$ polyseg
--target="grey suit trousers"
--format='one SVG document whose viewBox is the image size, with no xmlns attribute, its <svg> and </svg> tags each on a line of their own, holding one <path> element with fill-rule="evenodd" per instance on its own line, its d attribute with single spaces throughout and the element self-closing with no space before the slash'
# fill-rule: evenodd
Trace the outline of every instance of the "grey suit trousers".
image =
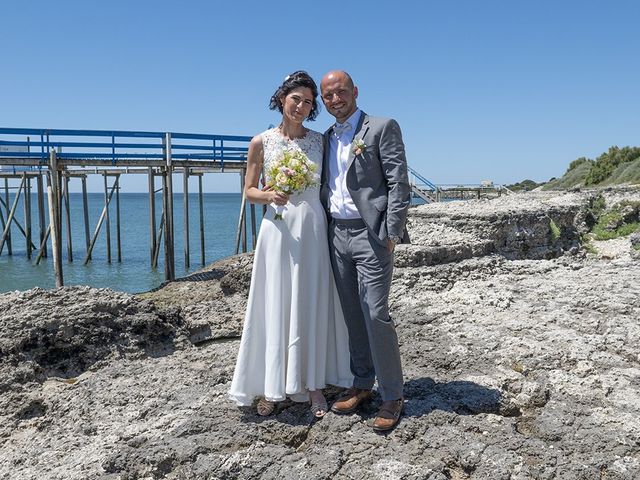
<svg viewBox="0 0 640 480">
<path fill-rule="evenodd" d="M 388 311 L 388 297 L 391 285 L 393 266 L 393 254 L 372 237 L 367 228 L 361 220 L 331 220 L 329 227 L 329 239 L 332 265 L 339 295 L 349 335 L 349 344 L 351 360 L 351 370 L 354 376 L 354 388 L 371 389 L 377 375 L 378 389 L 383 401 L 395 400 L 403 397 L 403 377 L 396 330 Z"/>
</svg>

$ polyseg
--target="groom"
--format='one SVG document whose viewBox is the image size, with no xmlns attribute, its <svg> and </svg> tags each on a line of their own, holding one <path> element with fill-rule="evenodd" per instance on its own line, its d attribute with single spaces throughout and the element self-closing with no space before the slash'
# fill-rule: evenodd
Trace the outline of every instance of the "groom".
<svg viewBox="0 0 640 480">
<path fill-rule="evenodd" d="M 350 413 L 369 400 L 376 375 L 383 403 L 373 423 L 373 430 L 386 431 L 393 429 L 399 421 L 403 406 L 403 377 L 397 335 L 388 311 L 388 297 L 392 278 L 394 246 L 398 243 L 408 241 L 405 225 L 410 196 L 405 152 L 400 129 L 396 121 L 367 115 L 357 107 L 358 90 L 349 75 L 342 71 L 330 71 L 321 80 L 321 91 L 323 102 L 329 113 L 336 118 L 336 123 L 325 132 L 325 152 L 321 190 L 321 198 L 329 219 L 329 241 L 333 270 L 348 330 L 352 372 L 354 376 L 353 386 L 331 406 L 335 413 Z"/>
</svg>

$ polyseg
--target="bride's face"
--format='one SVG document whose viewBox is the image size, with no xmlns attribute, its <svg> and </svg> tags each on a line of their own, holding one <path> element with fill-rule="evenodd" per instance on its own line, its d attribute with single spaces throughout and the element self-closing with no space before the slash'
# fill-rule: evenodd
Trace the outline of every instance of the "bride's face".
<svg viewBox="0 0 640 480">
<path fill-rule="evenodd" d="M 302 123 L 309 115 L 313 107 L 313 95 L 311 90 L 306 87 L 297 87 L 281 98 L 283 109 L 283 116 L 287 119 L 295 123 Z"/>
</svg>

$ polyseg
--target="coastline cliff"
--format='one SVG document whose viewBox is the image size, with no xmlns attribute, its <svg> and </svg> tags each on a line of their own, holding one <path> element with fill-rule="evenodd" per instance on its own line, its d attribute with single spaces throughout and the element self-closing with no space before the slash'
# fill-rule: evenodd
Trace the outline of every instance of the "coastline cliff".
<svg viewBox="0 0 640 480">
<path fill-rule="evenodd" d="M 370 426 L 379 398 L 362 415 L 329 415 L 314 424 L 305 404 L 281 403 L 274 417 L 260 418 L 250 409 L 238 409 L 225 398 L 234 367 L 251 271 L 252 254 L 229 257 L 191 275 L 139 296 L 81 286 L 0 294 L 0 477 L 10 479 L 180 479 L 257 478 L 512 479 L 631 479 L 640 477 L 640 358 L 637 345 L 640 338 L 640 240 L 637 233 L 627 235 L 628 226 L 640 222 L 640 192 L 637 188 L 565 192 L 533 192 L 491 199 L 412 207 L 408 225 L 412 245 L 398 245 L 390 308 L 397 325 L 405 373 L 406 414 L 396 429 L 386 436 L 373 433 Z M 598 240 L 599 227 L 612 239 Z M 330 399 L 338 392 L 329 388 Z"/>
</svg>

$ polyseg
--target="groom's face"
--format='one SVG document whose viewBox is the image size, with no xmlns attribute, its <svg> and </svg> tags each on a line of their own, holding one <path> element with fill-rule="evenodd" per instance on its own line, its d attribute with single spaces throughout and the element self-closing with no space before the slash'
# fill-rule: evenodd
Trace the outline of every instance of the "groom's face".
<svg viewBox="0 0 640 480">
<path fill-rule="evenodd" d="M 356 100 L 358 95 L 358 91 L 349 78 L 340 72 L 331 73 L 324 77 L 321 83 L 321 89 L 323 102 L 329 113 L 334 116 L 339 123 L 346 121 L 357 109 Z"/>
</svg>

